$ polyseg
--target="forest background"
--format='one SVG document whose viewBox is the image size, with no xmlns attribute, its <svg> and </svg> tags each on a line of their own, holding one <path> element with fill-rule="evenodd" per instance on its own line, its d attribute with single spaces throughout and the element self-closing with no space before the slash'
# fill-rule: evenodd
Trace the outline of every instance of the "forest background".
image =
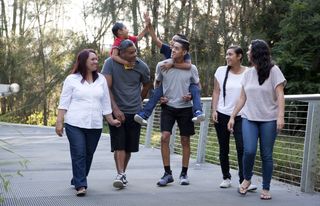
<svg viewBox="0 0 320 206">
<path fill-rule="evenodd" d="M 202 86 L 202 96 L 207 97 L 212 95 L 214 73 L 217 67 L 225 64 L 225 55 L 227 47 L 233 44 L 238 44 L 246 51 L 252 39 L 260 38 L 266 40 L 272 49 L 272 57 L 284 73 L 288 83 L 285 90 L 285 94 L 301 94 L 320 93 L 320 0 L 185 0 L 96 0 L 84 1 L 52 0 L 0 0 L 0 84 L 19 83 L 21 90 L 18 94 L 0 98 L 0 121 L 45 125 L 54 125 L 63 80 L 69 74 L 77 54 L 82 48 L 93 48 L 98 52 L 101 69 L 104 61 L 109 56 L 108 51 L 110 47 L 106 42 L 113 42 L 111 28 L 116 21 L 123 21 L 136 36 L 143 28 L 143 13 L 148 10 L 152 18 L 152 23 L 158 35 L 163 42 L 168 42 L 175 33 L 185 33 L 190 40 L 192 61 L 198 68 Z M 157 62 L 163 59 L 158 49 L 152 42 L 149 35 L 138 43 L 139 57 L 149 65 L 153 76 Z M 76 29 L 67 20 L 67 15 L 74 11 L 73 6 L 82 8 L 77 19 L 84 25 Z M 246 56 L 242 64 L 247 65 Z"/>
</svg>

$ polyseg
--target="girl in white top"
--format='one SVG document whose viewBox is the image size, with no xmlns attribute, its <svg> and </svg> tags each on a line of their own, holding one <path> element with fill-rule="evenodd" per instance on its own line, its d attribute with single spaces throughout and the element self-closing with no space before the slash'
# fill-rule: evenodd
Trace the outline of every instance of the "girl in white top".
<svg viewBox="0 0 320 206">
<path fill-rule="evenodd" d="M 243 139 L 244 146 L 243 169 L 244 180 L 239 189 L 240 194 L 245 195 L 251 183 L 251 178 L 253 174 L 253 168 L 256 154 L 258 138 L 260 146 L 260 154 L 262 162 L 262 175 L 263 179 L 262 184 L 261 199 L 268 200 L 272 198 L 269 192 L 273 168 L 273 160 L 272 155 L 274 143 L 278 132 L 284 127 L 284 88 L 286 81 L 282 73 L 278 67 L 272 63 L 271 59 L 270 50 L 266 42 L 262 40 L 253 40 L 248 51 L 248 58 L 253 66 L 250 70 L 246 72 L 241 83 L 242 87 L 240 97 L 234 110 L 231 115 L 228 127 L 230 131 L 234 130 L 235 117 L 242 108 L 242 115 L 243 119 L 242 123 Z"/>
<path fill-rule="evenodd" d="M 120 122 L 112 117 L 112 113 L 109 93 L 106 80 L 103 75 L 102 75 L 97 72 L 98 64 L 98 59 L 94 50 L 89 49 L 85 49 L 78 54 L 77 61 L 71 73 L 64 82 L 59 105 L 56 126 L 56 133 L 61 137 L 63 133 L 63 123 L 65 123 L 67 137 L 70 144 L 70 150 L 72 162 L 73 177 L 70 183 L 75 186 L 77 196 L 82 196 L 86 194 L 87 182 L 86 178 L 89 172 L 93 156 L 99 141 L 101 135 L 103 124 L 103 115 L 111 125 L 120 126 Z"/>
<path fill-rule="evenodd" d="M 231 178 L 229 160 L 229 151 L 230 133 L 227 127 L 228 122 L 231 114 L 239 97 L 241 89 L 241 83 L 244 73 L 249 69 L 241 65 L 244 53 L 241 47 L 234 45 L 228 48 L 226 55 L 227 66 L 222 66 L 217 69 L 215 73 L 214 84 L 214 88 L 212 96 L 212 117 L 215 125 L 219 146 L 219 159 L 223 177 L 223 181 L 220 185 L 221 188 L 226 188 L 231 187 Z M 241 124 L 242 120 L 240 115 L 236 117 L 234 129 L 235 128 L 234 134 L 237 153 L 239 182 L 243 182 L 243 166 L 242 162 L 243 152 L 243 145 Z M 256 189 L 257 186 L 251 185 L 252 190 Z"/>
</svg>

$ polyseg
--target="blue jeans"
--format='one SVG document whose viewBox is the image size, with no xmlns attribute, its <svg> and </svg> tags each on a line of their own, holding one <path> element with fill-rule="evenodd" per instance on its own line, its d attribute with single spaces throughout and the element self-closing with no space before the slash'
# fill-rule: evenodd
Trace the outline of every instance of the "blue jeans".
<svg viewBox="0 0 320 206">
<path fill-rule="evenodd" d="M 243 162 L 244 168 L 243 167 L 244 175 L 245 180 L 251 180 L 253 173 L 253 168 L 256 154 L 258 138 L 259 138 L 260 149 L 260 153 L 262 164 L 262 176 L 263 178 L 262 187 L 265 191 L 270 189 L 270 184 L 272 176 L 273 168 L 273 159 L 272 155 L 273 151 L 273 148 L 277 134 L 277 126 L 276 121 L 251 121 L 247 119 L 243 118 L 242 125 L 244 152 Z"/>
<path fill-rule="evenodd" d="M 149 99 L 149 100 L 144 107 L 142 111 L 144 113 L 144 117 L 149 118 L 151 115 L 153 110 L 156 106 L 158 102 L 163 95 L 163 90 L 162 83 L 158 88 L 154 89 Z M 193 105 L 193 112 L 197 111 L 198 110 L 202 111 L 201 100 L 201 94 L 200 96 L 201 91 L 198 85 L 196 84 L 190 84 L 189 89 L 190 92 L 192 97 Z"/>
<path fill-rule="evenodd" d="M 96 149 L 101 135 L 102 129 L 88 129 L 76 127 L 65 123 L 65 128 L 67 137 L 69 141 L 70 147 L 70 151 L 72 163 L 72 167 L 73 177 L 71 182 L 75 187 L 77 189 L 81 187 L 87 187 L 87 177 L 89 173 L 94 153 Z"/>
</svg>

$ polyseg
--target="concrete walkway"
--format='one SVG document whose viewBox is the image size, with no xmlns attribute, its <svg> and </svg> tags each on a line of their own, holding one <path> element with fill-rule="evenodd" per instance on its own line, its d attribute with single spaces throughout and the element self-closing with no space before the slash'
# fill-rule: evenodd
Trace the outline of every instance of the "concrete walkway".
<svg viewBox="0 0 320 206">
<path fill-rule="evenodd" d="M 0 144 L 4 145 L 3 140 L 10 144 L 5 146 L 29 160 L 28 168 L 22 171 L 23 177 L 15 175 L 15 171 L 21 169 L 18 156 L 0 148 L 0 174 L 12 174 L 10 192 L 5 192 L 0 188 L 1 195 L 5 198 L 0 205 L 44 206 L 48 205 L 59 206 L 76 206 L 83 205 L 88 206 L 92 205 L 97 206 L 107 205 L 149 206 L 171 205 L 178 206 L 211 206 L 215 205 L 222 206 L 233 205 L 244 206 L 259 205 L 300 206 L 320 206 L 320 193 L 309 194 L 300 192 L 299 188 L 273 180 L 271 186 L 273 199 L 269 201 L 263 201 L 259 199 L 259 189 L 261 189 L 261 177 L 254 177 L 253 182 L 259 185 L 258 192 L 248 193 L 244 198 L 237 193 L 238 182 L 236 171 L 232 171 L 233 179 L 233 187 L 226 189 L 220 189 L 221 176 L 220 167 L 216 165 L 208 164 L 196 165 L 195 160 L 191 160 L 189 174 L 191 184 L 187 186 L 178 185 L 178 177 L 181 166 L 181 156 L 175 154 L 171 158 L 175 182 L 166 187 L 157 187 L 156 183 L 163 173 L 160 151 L 157 149 L 140 147 L 140 152 L 133 154 L 127 173 L 128 187 L 120 191 L 112 187 L 112 183 L 115 176 L 115 168 L 108 135 L 104 135 L 101 139 L 93 161 L 92 168 L 88 178 L 88 194 L 84 197 L 76 197 L 74 189 L 70 186 L 71 172 L 71 165 L 67 137 L 58 138 L 55 134 L 53 128 L 10 124 L 0 122 Z"/>
</svg>

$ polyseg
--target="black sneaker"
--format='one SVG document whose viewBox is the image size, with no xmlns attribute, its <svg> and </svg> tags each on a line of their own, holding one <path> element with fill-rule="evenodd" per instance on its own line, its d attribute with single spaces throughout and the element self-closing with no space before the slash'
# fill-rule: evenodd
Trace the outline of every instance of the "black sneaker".
<svg viewBox="0 0 320 206">
<path fill-rule="evenodd" d="M 175 182 L 174 181 L 174 180 L 171 174 L 165 172 L 163 176 L 157 183 L 158 186 L 165 186 L 169 183 Z"/>
</svg>

